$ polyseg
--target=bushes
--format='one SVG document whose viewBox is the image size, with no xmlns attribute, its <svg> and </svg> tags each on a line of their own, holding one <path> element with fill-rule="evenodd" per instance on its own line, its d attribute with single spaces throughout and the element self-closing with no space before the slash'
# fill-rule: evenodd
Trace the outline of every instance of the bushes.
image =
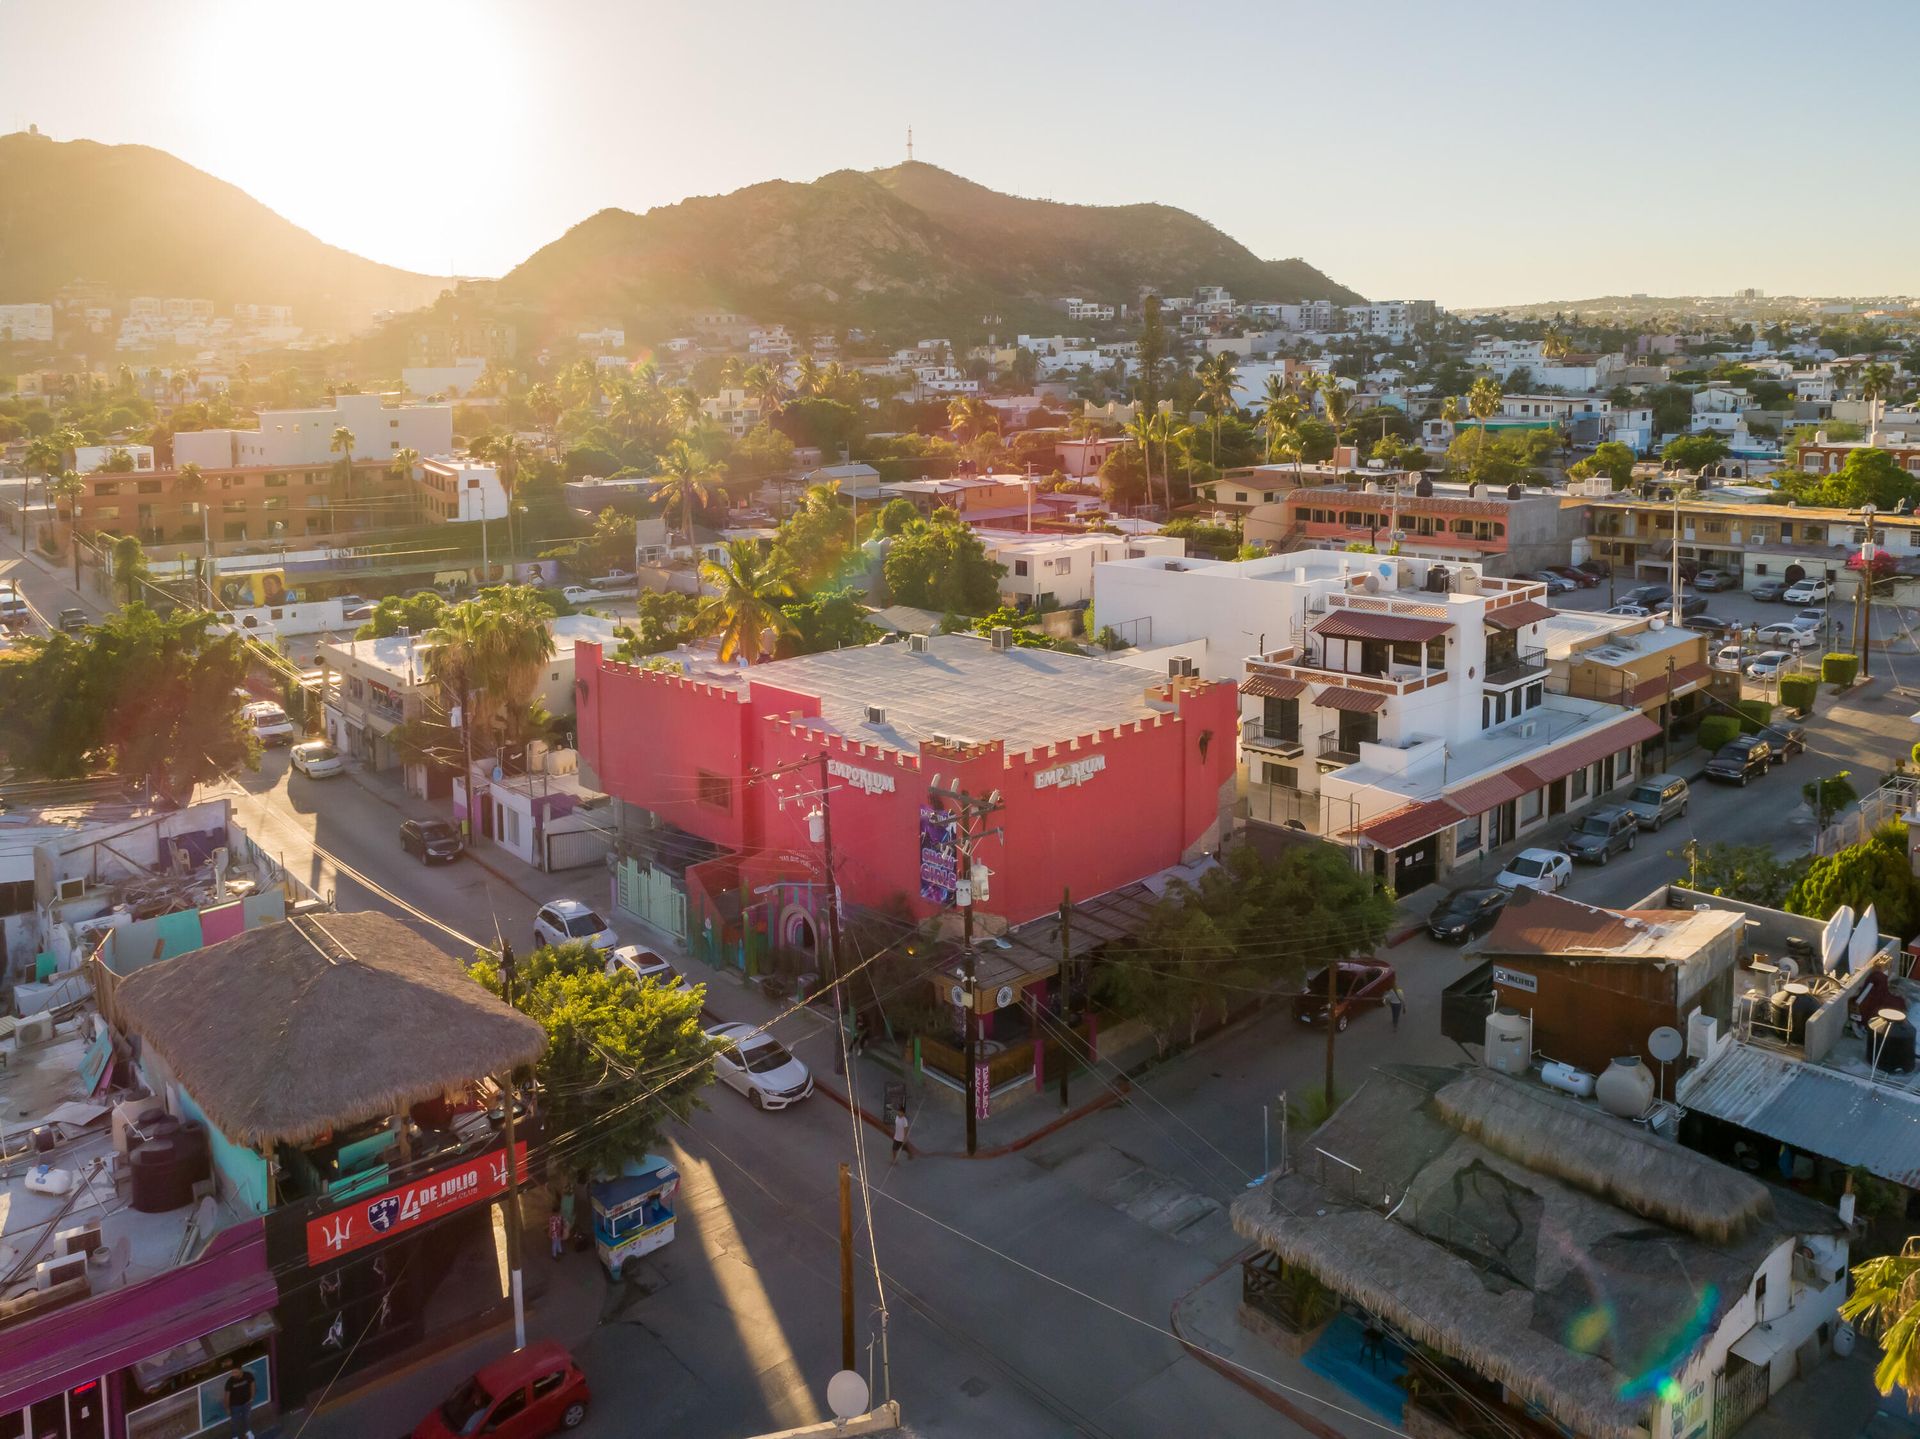
<svg viewBox="0 0 1920 1439">
<path fill-rule="evenodd" d="M 1814 706 L 1819 683 L 1810 675 L 1782 676 L 1779 682 L 1780 704 L 1791 710 L 1803 713 L 1810 713 Z"/>
<path fill-rule="evenodd" d="M 1856 656 L 1844 653 L 1829 653 L 1822 658 L 1821 675 L 1823 681 L 1833 686 L 1842 688 L 1852 685 L 1857 675 L 1858 661 Z"/>
<path fill-rule="evenodd" d="M 1742 717 L 1734 715 L 1715 714 L 1701 721 L 1698 731 L 1698 740 L 1701 746 L 1710 753 L 1716 752 L 1739 735 L 1742 730 Z"/>
<path fill-rule="evenodd" d="M 1770 724 L 1774 707 L 1772 703 L 1764 700 L 1742 700 L 1735 705 L 1738 715 L 1740 733 L 1755 734 Z"/>
</svg>

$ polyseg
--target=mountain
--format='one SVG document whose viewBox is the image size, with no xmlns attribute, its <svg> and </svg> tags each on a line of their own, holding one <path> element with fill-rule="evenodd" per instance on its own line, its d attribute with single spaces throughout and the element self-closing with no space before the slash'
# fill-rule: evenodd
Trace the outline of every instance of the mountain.
<svg viewBox="0 0 1920 1439">
<path fill-rule="evenodd" d="M 787 323 L 852 323 L 886 331 L 916 325 L 977 329 L 992 315 L 1000 329 L 1061 323 L 1047 302 L 1065 295 L 1134 306 L 1143 284 L 1181 295 L 1202 284 L 1223 284 L 1240 300 L 1360 299 L 1302 260 L 1268 261 L 1190 213 L 1154 203 L 1112 207 L 1072 205 L 1004 195 L 928 164 L 913 162 L 874 172 L 837 171 L 810 183 L 766 182 L 719 197 L 702 197 L 640 213 L 603 210 L 539 251 L 497 283 L 495 299 L 507 307 L 546 317 L 554 326 L 603 318 L 619 320 L 646 333 L 673 327 L 700 309 L 720 308 Z"/>
<path fill-rule="evenodd" d="M 138 295 L 212 299 L 218 308 L 240 303 L 291 304 L 295 323 L 310 330 L 333 331 L 365 327 L 377 310 L 403 310 L 429 304 L 449 282 L 384 266 L 323 243 L 236 188 L 163 152 L 143 146 L 60 141 L 20 131 L 0 137 L 0 303 L 47 302 L 60 287 L 77 280 L 98 282 L 119 299 Z"/>
</svg>

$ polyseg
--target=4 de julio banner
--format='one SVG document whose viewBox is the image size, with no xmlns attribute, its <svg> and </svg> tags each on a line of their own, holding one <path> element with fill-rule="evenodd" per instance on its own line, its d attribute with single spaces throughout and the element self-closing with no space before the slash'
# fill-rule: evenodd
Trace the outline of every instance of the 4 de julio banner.
<svg viewBox="0 0 1920 1439">
<path fill-rule="evenodd" d="M 507 1187 L 506 1154 L 502 1148 L 353 1202 L 307 1223 L 307 1248 L 309 1264 L 324 1263 L 503 1193 Z M 516 1167 L 523 1182 L 527 1173 L 525 1142 L 516 1145 Z"/>
</svg>

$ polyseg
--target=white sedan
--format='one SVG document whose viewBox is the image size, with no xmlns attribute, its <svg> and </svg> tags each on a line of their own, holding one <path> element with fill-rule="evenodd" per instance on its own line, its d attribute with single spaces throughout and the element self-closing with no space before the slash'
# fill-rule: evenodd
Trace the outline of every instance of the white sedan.
<svg viewBox="0 0 1920 1439">
<path fill-rule="evenodd" d="M 1503 889 L 1512 890 L 1528 888 L 1540 893 L 1554 893 L 1565 887 L 1572 877 L 1572 860 L 1567 854 L 1542 848 L 1528 848 L 1513 858 L 1495 878 L 1495 883 Z"/>
<path fill-rule="evenodd" d="M 1807 578 L 1797 582 L 1785 591 L 1782 597 L 1785 602 L 1798 605 L 1808 605 L 1827 599 L 1832 592 L 1832 585 L 1824 579 Z"/>
<path fill-rule="evenodd" d="M 720 1046 L 713 1059 L 718 1080 L 746 1096 L 756 1109 L 779 1110 L 811 1095 L 814 1085 L 808 1068 L 770 1035 L 756 1032 L 753 1026 L 740 1022 L 727 1022 L 708 1029 L 704 1033 Z"/>
<path fill-rule="evenodd" d="M 345 772 L 346 764 L 339 752 L 331 745 L 323 741 L 312 741 L 293 746 L 290 751 L 291 766 L 312 779 L 335 777 Z"/>
<path fill-rule="evenodd" d="M 1748 678 L 1759 680 L 1773 679 L 1793 667 L 1796 661 L 1794 656 L 1786 651 L 1770 650 L 1754 656 L 1746 665 L 1745 673 Z"/>
<path fill-rule="evenodd" d="M 609 976 L 624 975 L 636 983 L 651 980 L 657 987 L 689 993 L 694 987 L 671 963 L 652 951 L 630 944 L 616 947 L 606 959 L 605 971 Z"/>
<path fill-rule="evenodd" d="M 1624 603 L 1615 605 L 1604 612 L 1609 615 L 1636 618 L 1648 618 L 1652 613 L 1646 606 L 1632 603 Z"/>
<path fill-rule="evenodd" d="M 1756 632 L 1756 639 L 1765 644 L 1795 650 L 1815 646 L 1818 642 L 1818 635 L 1808 629 L 1794 623 L 1778 622 L 1759 628 Z"/>
<path fill-rule="evenodd" d="M 1712 668 L 1719 672 L 1736 674 L 1741 672 L 1746 653 L 1742 645 L 1735 643 L 1726 645 L 1717 650 L 1712 659 Z"/>
</svg>

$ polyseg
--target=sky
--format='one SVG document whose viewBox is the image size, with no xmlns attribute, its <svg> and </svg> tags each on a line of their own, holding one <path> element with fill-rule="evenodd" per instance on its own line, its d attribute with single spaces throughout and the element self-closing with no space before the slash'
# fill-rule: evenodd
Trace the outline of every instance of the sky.
<svg viewBox="0 0 1920 1439">
<path fill-rule="evenodd" d="M 239 187 L 323 239 L 371 258 L 431 274 L 499 275 L 600 208 L 644 209 L 770 180 L 901 161 L 911 125 L 916 156 L 1008 193 L 1095 204 L 1159 201 L 1197 213 L 1266 258 L 1301 257 L 1370 298 L 1432 298 L 1454 307 L 1626 294 L 1876 294 L 1920 292 L 1915 262 L 1920 189 L 1905 178 L 1920 128 L 1909 57 L 1920 42 L 1920 3 L 1870 0 L 1823 10 L 1765 0 L 1621 0 L 1608 4 L 1371 0 L 1367 5 L 1047 0 L 938 9 L 854 0 L 664 4 L 654 0 L 167 0 L 0 0 L 0 129 L 159 147 Z"/>
</svg>

